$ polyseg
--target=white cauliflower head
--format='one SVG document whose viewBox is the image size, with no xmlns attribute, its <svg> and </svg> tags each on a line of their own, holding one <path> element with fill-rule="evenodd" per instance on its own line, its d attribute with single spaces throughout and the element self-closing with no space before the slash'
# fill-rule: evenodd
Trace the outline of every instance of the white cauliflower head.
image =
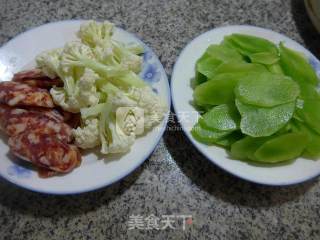
<svg viewBox="0 0 320 240">
<path fill-rule="evenodd" d="M 84 125 L 84 127 L 80 128 L 79 126 L 77 129 L 73 129 L 72 132 L 75 139 L 75 144 L 79 147 L 83 149 L 93 148 L 100 145 L 99 124 L 99 123 L 98 119 L 94 118 L 95 119 L 86 119 Z"/>
<path fill-rule="evenodd" d="M 110 40 L 111 36 L 113 35 L 114 25 L 111 23 L 107 21 L 102 22 L 88 21 L 80 26 L 80 29 L 77 35 L 81 40 L 83 43 L 91 47 L 102 46 L 103 46 L 106 41 Z"/>
<path fill-rule="evenodd" d="M 159 124 L 164 117 L 168 110 L 168 108 L 166 105 L 159 96 L 155 93 L 154 93 L 150 87 L 145 87 L 143 88 L 131 88 L 128 94 L 126 95 L 128 96 L 135 101 L 136 101 L 137 105 L 136 105 L 144 110 L 144 119 L 145 129 L 149 129 L 158 124 Z"/>
<path fill-rule="evenodd" d="M 64 110 L 76 113 L 80 111 L 80 109 L 92 106 L 98 104 L 99 100 L 99 94 L 96 89 L 95 82 L 98 78 L 98 75 L 93 72 L 93 71 L 89 69 L 85 69 L 84 73 L 76 83 L 75 88 L 74 86 L 74 91 L 71 95 L 66 92 L 63 88 L 53 88 L 49 91 L 53 99 L 54 103 L 62 107 Z"/>
<path fill-rule="evenodd" d="M 36 56 L 36 63 L 37 65 L 41 70 L 44 74 L 51 78 L 54 78 L 58 76 L 59 74 L 59 67 L 61 54 L 63 49 L 61 48 L 51 50 L 43 52 Z"/>
</svg>

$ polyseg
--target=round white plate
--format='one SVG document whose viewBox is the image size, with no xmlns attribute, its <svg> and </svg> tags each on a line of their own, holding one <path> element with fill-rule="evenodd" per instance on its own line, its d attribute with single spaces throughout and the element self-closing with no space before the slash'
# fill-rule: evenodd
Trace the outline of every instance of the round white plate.
<svg viewBox="0 0 320 240">
<path fill-rule="evenodd" d="M 191 128 L 197 121 L 197 114 L 195 109 L 190 103 L 193 99 L 192 95 L 193 91 L 190 85 L 190 80 L 195 76 L 195 63 L 205 51 L 210 44 L 218 44 L 223 40 L 224 36 L 234 33 L 240 33 L 252 35 L 265 38 L 275 43 L 279 43 L 280 41 L 284 41 L 286 46 L 304 53 L 307 57 L 314 68 L 315 68 L 319 77 L 320 73 L 320 63 L 309 51 L 296 42 L 281 34 L 262 28 L 250 26 L 228 26 L 214 29 L 202 34 L 194 39 L 184 48 L 177 61 L 174 67 L 171 82 L 171 92 L 173 105 L 178 118 L 185 133 L 195 147 L 206 157 L 215 164 L 228 172 L 243 179 L 262 184 L 271 185 L 287 185 L 299 183 L 315 177 L 320 174 L 320 160 L 314 161 L 300 158 L 288 165 L 266 166 L 261 166 L 251 165 L 245 162 L 230 159 L 227 152 L 223 148 L 215 146 L 210 146 L 197 142 L 190 133 Z"/>
<path fill-rule="evenodd" d="M 22 187 L 35 191 L 53 194 L 68 194 L 79 193 L 94 190 L 111 184 L 121 179 L 133 171 L 147 159 L 154 149 L 162 136 L 166 126 L 168 115 L 164 120 L 155 128 L 144 136 L 137 139 L 130 152 L 121 156 L 107 156 L 99 159 L 97 155 L 93 153 L 87 153 L 82 156 L 82 164 L 71 173 L 46 179 L 41 179 L 33 169 L 20 163 L 15 163 L 10 155 L 6 137 L 2 137 L 0 141 L 0 175 L 9 181 Z M 36 55 L 45 50 L 61 47 L 67 42 L 76 39 L 75 34 L 83 21 L 78 20 L 76 21 L 64 21 L 47 24 L 41 26 L 30 30 L 19 35 L 0 48 L 0 81 L 10 80 L 12 74 L 21 70 L 29 68 L 35 65 L 34 59 Z M 170 91 L 167 76 L 159 60 L 150 48 L 143 43 L 134 35 L 119 28 L 115 28 L 114 38 L 123 42 L 137 42 L 143 45 L 145 50 L 144 57 L 143 70 L 141 76 L 144 80 L 150 83 L 152 87 L 164 100 L 169 107 L 170 105 Z"/>
</svg>

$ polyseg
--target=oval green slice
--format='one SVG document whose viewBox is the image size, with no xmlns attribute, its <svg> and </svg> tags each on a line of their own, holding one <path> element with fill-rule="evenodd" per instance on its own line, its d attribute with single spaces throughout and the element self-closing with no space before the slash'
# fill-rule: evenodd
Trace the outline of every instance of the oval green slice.
<svg viewBox="0 0 320 240">
<path fill-rule="evenodd" d="M 248 104 L 263 107 L 271 107 L 294 101 L 298 96 L 300 92 L 298 84 L 294 81 L 289 78 L 282 75 L 274 74 L 266 72 L 261 73 L 251 73 L 246 77 L 240 80 L 235 88 L 235 94 L 238 99 L 242 102 Z"/>
<path fill-rule="evenodd" d="M 267 140 L 270 139 L 266 137 L 260 138 L 255 138 L 248 136 L 245 137 L 237 141 L 231 145 L 231 156 L 235 158 L 242 159 L 246 159 L 255 160 L 254 154 L 257 149 Z"/>
<path fill-rule="evenodd" d="M 223 104 L 213 108 L 202 116 L 203 117 L 199 119 L 200 124 L 205 128 L 214 129 L 222 131 L 231 131 L 235 130 L 239 128 L 240 120 L 240 116 L 234 104 Z"/>
<path fill-rule="evenodd" d="M 304 133 L 288 133 L 273 138 L 265 142 L 262 146 L 258 148 L 254 155 L 256 161 L 270 163 L 275 163 L 290 160 L 300 156 L 304 150 L 307 144 L 308 139 Z"/>
<path fill-rule="evenodd" d="M 295 106 L 295 102 L 288 103 L 269 108 L 258 107 L 246 104 L 241 102 L 240 100 L 236 99 L 235 103 L 240 113 L 241 117 L 240 128 L 243 133 L 253 137 L 260 137 L 269 136 L 273 134 L 283 127 L 292 117 L 294 112 Z"/>
<path fill-rule="evenodd" d="M 198 141 L 207 144 L 212 144 L 216 143 L 216 141 L 230 134 L 232 132 L 228 131 L 209 130 L 202 127 L 199 122 L 195 124 L 191 131 L 192 136 Z"/>
</svg>

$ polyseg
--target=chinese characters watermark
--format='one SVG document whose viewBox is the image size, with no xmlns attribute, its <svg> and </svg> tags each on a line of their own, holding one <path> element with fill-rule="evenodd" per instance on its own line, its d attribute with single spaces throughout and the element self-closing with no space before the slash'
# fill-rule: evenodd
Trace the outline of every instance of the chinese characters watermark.
<svg viewBox="0 0 320 240">
<path fill-rule="evenodd" d="M 128 225 L 128 229 L 131 230 L 137 229 L 140 230 L 158 230 L 175 229 L 179 229 L 186 230 L 186 226 L 190 226 L 193 222 L 192 215 L 163 215 L 159 217 L 158 217 L 153 214 L 146 216 L 141 215 L 137 214 L 139 215 L 133 215 L 129 216 Z"/>
</svg>

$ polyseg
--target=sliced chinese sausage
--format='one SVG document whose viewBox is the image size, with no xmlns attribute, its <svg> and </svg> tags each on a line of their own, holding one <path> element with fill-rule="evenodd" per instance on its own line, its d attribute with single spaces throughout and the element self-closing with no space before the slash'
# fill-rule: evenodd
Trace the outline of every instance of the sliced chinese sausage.
<svg viewBox="0 0 320 240">
<path fill-rule="evenodd" d="M 50 95 L 48 91 L 44 89 L 28 86 L 30 85 L 9 81 L 0 82 L 0 103 L 6 104 L 10 106 L 31 106 L 40 107 L 53 108 L 54 104 Z"/>
<path fill-rule="evenodd" d="M 3 130 L 10 136 L 18 134 L 24 131 L 30 130 L 43 133 L 50 134 L 55 134 L 57 138 L 63 141 L 67 142 L 71 142 L 72 138 L 72 130 L 70 126 L 63 122 L 63 117 L 58 113 L 54 110 L 50 109 L 42 112 L 33 110 L 29 111 L 25 109 L 16 108 L 12 108 L 5 105 L 0 105 L 0 125 Z"/>
<path fill-rule="evenodd" d="M 6 122 L 8 118 L 8 116 L 12 110 L 12 108 L 4 104 L 0 104 L 0 129 L 3 129 L 6 124 Z"/>
<path fill-rule="evenodd" d="M 17 73 L 14 74 L 12 81 L 19 81 L 23 79 L 38 78 L 42 78 L 47 76 L 41 71 L 42 70 L 36 68 L 36 69 L 21 71 Z"/>
<path fill-rule="evenodd" d="M 43 77 L 45 78 L 29 79 L 13 80 L 14 82 L 18 82 L 29 85 L 30 86 L 47 89 L 53 87 L 53 86 L 62 87 L 63 85 L 63 83 L 60 78 L 56 78 L 52 79 L 48 77 Z"/>
<path fill-rule="evenodd" d="M 58 111 L 54 109 L 42 108 L 32 108 L 28 109 L 20 108 L 15 108 L 2 104 L 0 104 L 0 124 L 1 128 L 5 128 L 7 125 L 9 120 L 12 118 L 35 117 L 44 116 L 51 120 L 58 122 L 63 122 L 63 117 Z"/>
<path fill-rule="evenodd" d="M 59 87 L 63 86 L 63 83 L 60 78 L 54 78 L 52 79 L 48 77 L 39 69 L 32 69 L 34 70 L 29 70 L 16 73 L 13 78 L 12 81 L 27 84 L 27 85 L 42 88 L 50 88 L 54 86 L 58 86 Z"/>
<path fill-rule="evenodd" d="M 26 109 L 32 112 L 37 112 L 42 114 L 48 117 L 53 120 L 60 122 L 64 122 L 64 117 L 58 110 L 49 108 L 37 107 L 28 107 Z"/>
<path fill-rule="evenodd" d="M 37 133 L 54 135 L 60 140 L 68 143 L 72 141 L 72 131 L 71 127 L 64 123 L 55 121 L 43 115 L 36 114 L 32 112 L 28 112 L 25 114 L 21 115 L 18 117 L 11 117 L 7 122 L 7 124 L 4 129 L 6 133 L 10 136 L 16 135 L 26 131 L 31 131 Z"/>
<path fill-rule="evenodd" d="M 37 167 L 37 170 L 39 177 L 44 178 L 48 178 L 59 174 L 58 172 L 42 167 Z"/>
<path fill-rule="evenodd" d="M 38 167 L 48 169 L 61 173 L 66 173 L 71 171 L 75 168 L 80 165 L 81 160 L 81 156 L 79 151 L 76 146 L 67 144 L 61 141 L 52 135 L 36 133 L 31 131 L 27 131 L 18 135 L 12 136 L 9 139 L 8 143 L 11 150 L 14 155 L 33 164 Z"/>
</svg>

